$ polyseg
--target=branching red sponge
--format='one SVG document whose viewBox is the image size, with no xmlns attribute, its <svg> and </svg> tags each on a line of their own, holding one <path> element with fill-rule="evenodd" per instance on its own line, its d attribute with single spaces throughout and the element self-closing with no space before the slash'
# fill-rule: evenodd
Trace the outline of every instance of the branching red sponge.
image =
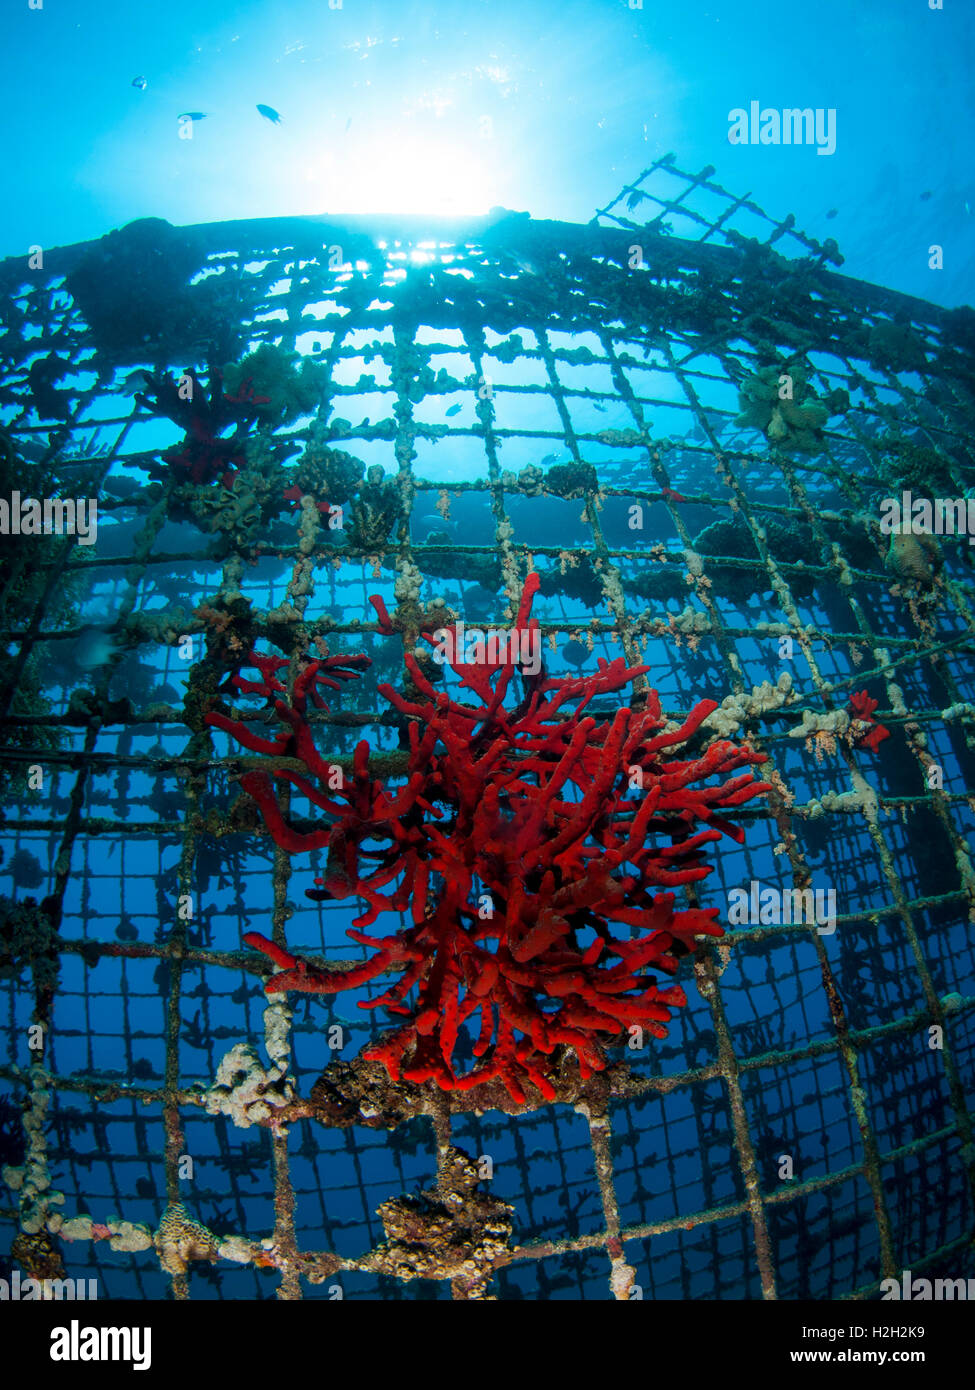
<svg viewBox="0 0 975 1390">
<path fill-rule="evenodd" d="M 222 372 L 212 370 L 205 389 L 193 369 L 186 369 L 178 383 L 166 374 L 154 375 L 144 370 L 147 392 L 137 394 L 138 402 L 156 414 L 166 416 L 187 431 L 181 444 L 164 452 L 161 457 L 166 467 L 180 483 L 204 485 L 219 481 L 228 489 L 232 486 L 234 475 L 246 462 L 245 444 L 260 407 L 268 403 L 269 398 L 255 394 L 250 377 L 245 379 L 233 396 L 224 392 Z M 235 427 L 233 435 L 225 436 L 223 432 L 232 423 Z"/>
<path fill-rule="evenodd" d="M 874 717 L 879 702 L 865 690 L 851 694 L 848 707 L 855 720 L 864 726 L 854 740 L 857 747 L 863 747 L 875 752 L 878 745 L 890 736 L 890 731 Z"/>
<path fill-rule="evenodd" d="M 695 755 L 675 756 L 717 704 L 700 701 L 679 728 L 666 728 L 656 691 L 648 691 L 644 708 L 620 707 L 609 717 L 586 713 L 593 702 L 630 684 L 650 668 L 600 659 L 596 673 L 565 678 L 519 673 L 503 649 L 473 661 L 457 636 L 458 655 L 446 654 L 470 705 L 434 688 L 411 653 L 404 658 L 419 698 L 411 700 L 386 684 L 379 691 L 409 721 L 408 767 L 395 786 L 371 777 L 367 742 L 357 744 L 351 777 L 334 791 L 334 773 L 315 747 L 306 705 L 319 686 L 355 676 L 368 658 L 334 657 L 305 666 L 290 696 L 278 675 L 285 660 L 252 655 L 263 679 L 237 685 L 271 699 L 284 728 L 273 740 L 257 737 L 240 722 L 213 712 L 207 719 L 252 751 L 300 760 L 306 771 L 252 772 L 241 778 L 278 845 L 293 853 L 327 849 L 324 873 L 312 899 L 360 897 L 367 907 L 347 934 L 372 954 L 347 972 L 319 969 L 253 932 L 244 938 L 278 965 L 267 991 L 338 992 L 392 971 L 398 978 L 363 1008 L 382 1007 L 401 1022 L 363 1054 L 384 1063 L 391 1078 L 465 1089 L 497 1077 L 519 1103 L 529 1082 L 550 1100 L 555 1050 L 572 1049 L 584 1078 L 606 1065 L 605 1043 L 634 1025 L 662 1038 L 673 1009 L 687 1002 L 680 986 L 660 987 L 652 971 L 672 976 L 698 934 L 721 935 L 716 909 L 675 909 L 673 888 L 708 876 L 703 849 L 726 833 L 740 843 L 744 833 L 727 816 L 770 788 L 739 768 L 765 761 L 764 755 L 722 739 Z M 289 783 L 321 813 L 321 824 L 305 832 L 294 825 L 279 805 L 274 783 Z M 527 576 L 514 630 L 540 640 L 530 610 L 540 579 Z M 405 913 L 410 923 L 389 935 L 373 936 L 364 931 L 384 913 Z M 462 1026 L 476 1015 L 472 1053 Z M 392 626 L 378 603 L 381 630 Z"/>
</svg>

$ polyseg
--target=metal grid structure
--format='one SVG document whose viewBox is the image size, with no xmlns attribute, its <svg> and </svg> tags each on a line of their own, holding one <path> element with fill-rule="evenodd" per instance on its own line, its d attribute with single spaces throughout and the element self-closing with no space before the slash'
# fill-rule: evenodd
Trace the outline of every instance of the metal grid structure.
<svg viewBox="0 0 975 1390">
<path fill-rule="evenodd" d="M 31 1232 L 22 1191 L 3 1188 L 0 1214 L 24 1269 L 100 1278 L 104 1297 L 463 1297 L 486 1292 L 449 1269 L 396 1267 L 375 1210 L 411 1187 L 448 1194 L 458 1149 L 494 1171 L 479 1189 L 513 1208 L 513 1233 L 492 1254 L 490 1292 L 501 1298 L 870 1298 L 887 1276 L 970 1273 L 975 879 L 967 848 L 975 813 L 972 570 L 965 537 L 900 547 L 879 531 L 877 499 L 902 492 L 963 497 L 973 484 L 973 318 L 839 275 L 839 254 L 665 158 L 583 227 L 500 212 L 471 225 L 416 219 L 287 219 L 181 229 L 138 223 L 99 242 L 5 263 L 1 393 L 7 480 L 100 499 L 98 545 L 52 536 L 10 550 L 4 576 L 3 1067 L 2 1162 L 41 1156 L 64 1203 L 44 1210 L 97 1223 L 88 1240 Z M 542 625 L 556 672 L 594 652 L 644 660 L 672 718 L 706 695 L 773 761 L 769 807 L 747 813 L 745 845 L 722 847 L 699 901 L 724 908 L 739 885 L 835 886 L 840 909 L 832 936 L 803 924 L 748 924 L 705 946 L 681 974 L 690 995 L 667 1040 L 629 1054 L 552 1105 L 475 1111 L 470 1095 L 390 1088 L 373 1108 L 341 1091 L 370 1025 L 344 997 L 294 1006 L 287 1132 L 238 1128 L 205 1106 L 221 1058 L 235 1042 L 261 1042 L 262 965 L 239 938 L 255 926 L 331 963 L 344 957 L 345 905 L 298 907 L 313 870 L 262 839 L 232 778 L 248 760 L 202 723 L 239 632 L 293 653 L 315 637 L 375 656 L 374 672 L 320 724 L 321 741 L 341 763 L 361 735 L 395 767 L 396 729 L 374 687 L 398 659 L 377 632 L 367 597 L 441 599 L 469 621 L 502 623 L 530 565 L 543 575 Z M 278 431 L 298 448 L 317 438 L 370 468 L 348 500 L 357 524 L 334 534 L 299 514 L 173 517 L 173 486 L 146 471 L 181 433 L 132 396 L 131 376 L 238 359 L 264 341 L 295 350 L 324 369 L 320 407 Z M 829 425 L 748 415 L 749 384 L 793 372 L 810 401 L 829 401 Z M 857 746 L 832 716 L 869 684 L 892 736 L 875 752 Z M 156 1230 L 166 1206 L 184 1244 L 127 1252 L 112 1216 Z M 212 1232 L 237 1242 L 233 1263 L 213 1261 Z"/>
</svg>

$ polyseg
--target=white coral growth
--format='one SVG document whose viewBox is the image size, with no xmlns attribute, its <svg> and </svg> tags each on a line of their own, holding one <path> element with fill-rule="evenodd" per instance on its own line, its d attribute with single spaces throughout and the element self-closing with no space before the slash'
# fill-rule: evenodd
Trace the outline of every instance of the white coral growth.
<svg viewBox="0 0 975 1390">
<path fill-rule="evenodd" d="M 286 1106 L 294 1097 L 293 1079 L 287 1074 L 290 1051 L 288 1040 L 291 1012 L 285 1003 L 276 1003 L 269 1006 L 264 1015 L 266 1047 L 272 1064 L 267 1070 L 262 1064 L 254 1048 L 246 1043 L 238 1043 L 224 1056 L 219 1065 L 215 1082 L 206 1092 L 206 1109 L 209 1114 L 227 1114 L 238 1127 L 245 1128 L 269 1120 L 276 1110 Z"/>
</svg>

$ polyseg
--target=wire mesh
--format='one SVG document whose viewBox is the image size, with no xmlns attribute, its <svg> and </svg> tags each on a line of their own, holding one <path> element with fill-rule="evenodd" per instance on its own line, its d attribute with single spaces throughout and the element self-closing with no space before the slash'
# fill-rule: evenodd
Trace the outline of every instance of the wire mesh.
<svg viewBox="0 0 975 1390">
<path fill-rule="evenodd" d="M 966 536 L 910 545 L 881 533 L 877 499 L 903 493 L 965 498 L 973 485 L 972 317 L 841 276 L 841 255 L 668 158 L 655 163 L 584 227 L 498 211 L 472 224 L 416 219 L 288 219 L 179 229 L 147 221 L 92 243 L 5 263 L 1 395 L 7 486 L 99 499 L 98 544 L 54 535 L 8 548 L 3 597 L 3 989 L 6 1047 L 1 1136 L 12 1252 L 27 1271 L 97 1279 L 108 1296 L 244 1297 L 763 1298 L 869 1297 L 899 1272 L 971 1273 L 973 974 L 973 584 Z M 772 761 L 769 809 L 748 812 L 745 844 L 723 847 L 699 900 L 723 912 L 736 888 L 833 886 L 839 903 L 832 935 L 800 922 L 752 921 L 703 946 L 681 978 L 696 983 L 667 1040 L 615 1054 L 613 1065 L 549 1106 L 478 1109 L 471 1094 L 404 1090 L 371 1104 L 351 1066 L 373 1027 L 352 998 L 304 999 L 286 1022 L 294 1091 L 280 1111 L 284 1132 L 207 1109 L 221 1057 L 266 1035 L 261 972 L 241 933 L 259 927 L 331 964 L 347 959 L 345 904 L 303 904 L 314 870 L 262 838 L 233 780 L 248 760 L 202 722 L 236 642 L 269 639 L 291 655 L 317 636 L 375 659 L 356 693 L 316 722 L 323 747 L 344 766 L 360 736 L 395 767 L 398 731 L 375 688 L 398 668 L 367 601 L 442 600 L 470 623 L 502 623 L 529 567 L 542 575 L 542 627 L 553 672 L 619 652 L 648 663 L 668 716 L 680 718 L 704 695 Z M 215 485 L 195 513 L 181 512 L 159 458 L 183 433 L 146 403 L 147 377 L 235 360 L 274 343 L 321 368 L 319 402 L 274 432 L 293 454 L 314 443 L 363 466 L 347 490 L 345 527 Z M 405 1192 L 448 1192 L 459 1150 L 474 1164 L 467 1257 L 492 1219 L 500 1233 L 484 1268 L 394 1258 L 388 1205 Z M 870 685 L 891 738 L 874 749 L 841 734 L 849 696 Z M 766 385 L 785 371 L 800 385 L 794 414 L 766 401 Z M 22 1174 L 34 1156 L 54 1186 L 28 1199 Z"/>
</svg>

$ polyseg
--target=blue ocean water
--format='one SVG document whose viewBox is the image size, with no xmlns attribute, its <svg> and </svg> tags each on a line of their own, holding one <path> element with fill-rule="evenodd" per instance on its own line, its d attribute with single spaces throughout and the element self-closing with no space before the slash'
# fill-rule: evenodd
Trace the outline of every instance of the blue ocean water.
<svg viewBox="0 0 975 1390">
<path fill-rule="evenodd" d="M 645 0 L 640 9 L 620 0 L 483 0 L 328 4 L 326 0 L 228 4 L 197 0 L 184 15 L 157 1 L 83 0 L 31 9 L 26 1 L 5 6 L 0 22 L 0 49 L 8 138 L 0 255 L 85 240 L 139 217 L 158 216 L 178 224 L 295 213 L 420 212 L 479 213 L 496 206 L 528 210 L 535 216 L 583 222 L 658 156 L 673 150 L 685 169 L 714 165 L 718 181 L 780 218 L 790 211 L 811 236 L 838 238 L 852 274 L 951 306 L 971 299 L 975 187 L 969 155 L 975 133 L 970 74 L 975 44 L 975 12 L 963 3 L 932 10 L 924 0 L 820 0 L 811 12 L 789 12 L 773 0 Z M 756 99 L 763 106 L 836 109 L 836 153 L 819 157 L 812 148 L 728 145 L 728 113 Z M 178 115 L 206 112 L 191 141 L 178 139 Z M 929 244 L 945 246 L 944 270 L 927 270 Z M 261 119 L 258 102 L 280 112 L 280 126 Z"/>
<path fill-rule="evenodd" d="M 953 308 L 973 298 L 971 75 L 975 14 L 961 6 L 821 3 L 811 16 L 786 14 L 776 3 L 561 3 L 287 4 L 196 4 L 185 17 L 168 5 L 46 2 L 6 9 L 1 24 L 9 144 L 0 256 L 93 239 L 136 218 L 162 217 L 176 226 L 298 214 L 480 214 L 499 206 L 583 224 L 644 168 L 672 149 L 685 170 L 713 164 L 717 182 L 820 240 L 837 239 L 849 274 Z M 720 1077 L 701 1081 L 699 1104 L 682 1088 L 617 1108 L 614 1151 L 621 1224 L 664 1228 L 635 1238 L 629 1254 L 649 1297 L 759 1297 L 751 1230 Z M 810 939 L 774 951 L 759 940 L 740 965 L 746 988 L 726 995 L 730 1035 L 741 1056 L 809 1047 L 788 1071 L 753 1067 L 742 1083 L 765 1175 L 801 1139 L 801 1178 L 812 1181 L 860 1163 L 860 1138 Z M 584 1244 L 604 1224 L 586 1123 L 573 1114 L 461 1118 L 455 1142 L 495 1161 L 494 1194 L 516 1204 L 519 1240 L 578 1240 L 567 1257 L 515 1265 L 501 1277 L 502 1297 L 605 1297 L 604 1257 Z M 303 1244 L 352 1258 L 382 1239 L 377 1203 L 432 1181 L 429 1136 L 416 1123 L 402 1131 L 296 1129 L 291 1171 Z M 90 964 L 77 952 L 62 958 L 53 1067 L 157 1086 L 164 1074 L 166 964 L 136 956 Z M 180 839 L 171 835 L 89 838 L 78 848 L 63 901 L 65 936 L 150 944 L 165 938 L 179 894 Z M 160 1216 L 164 1135 L 159 1112 L 110 1098 L 90 1117 L 61 1120 L 58 1180 L 75 1206 L 154 1225 Z M 870 1222 L 875 1195 L 860 1173 L 841 1189 L 830 1186 L 772 1215 L 779 1271 L 787 1297 L 820 1296 L 876 1279 L 881 1256 Z M 188 1110 L 186 1136 L 198 1173 L 185 1199 L 215 1230 L 269 1231 L 273 1224 L 269 1137 Z M 189 944 L 200 951 L 238 950 L 242 928 L 266 931 L 272 909 L 271 851 L 221 839 L 203 844 L 195 868 L 199 905 Z M 875 1028 L 925 1006 L 910 950 L 890 914 L 828 941 L 855 1028 Z M 260 1038 L 263 995 L 250 974 L 230 977 L 188 963 L 181 998 L 181 1083 L 207 1085 L 233 1041 Z M 900 1141 L 950 1122 L 951 1098 L 931 1056 L 904 1058 L 894 1042 L 864 1063 L 875 1129 Z M 957 1135 L 913 1174 L 914 1156 L 898 1159 L 897 1200 L 917 1181 L 918 1211 L 898 1228 L 898 1256 L 905 1262 L 957 1237 L 968 1216 L 957 1182 Z M 729 112 L 751 105 L 834 110 L 837 149 L 729 144 Z M 99 770 L 86 793 L 88 813 L 142 823 L 180 821 L 180 794 L 136 766 Z M 151 614 L 216 587 L 221 566 L 199 564 L 196 533 L 170 520 L 156 538 L 171 567 L 138 580 L 138 610 Z M 335 1022 L 344 1029 L 341 1056 L 354 1057 L 369 1031 L 352 996 L 297 1006 L 296 1073 L 305 1091 L 323 1066 L 322 1035 Z M 179 705 L 188 676 L 174 648 L 119 661 L 110 696 Z M 713 1041 L 707 1004 L 688 982 L 689 1006 L 674 1019 L 672 1041 L 636 1065 L 668 1071 L 706 1064 Z M 313 866 L 301 864 L 290 887 L 298 939 L 327 956 L 345 957 L 350 909 L 305 904 Z M 71 1267 L 98 1271 L 108 1295 L 164 1296 L 168 1281 L 151 1259 L 109 1254 L 103 1242 Z M 667 708 L 717 680 L 715 653 L 676 660 L 668 642 L 651 641 L 645 655 Z M 745 848 L 724 847 L 709 902 L 740 882 L 779 874 L 777 829 L 753 824 Z M 48 892 L 60 838 L 45 828 L 9 836 L 9 850 L 36 860 L 3 861 L 3 891 Z M 577 505 L 516 499 L 511 511 L 516 542 L 583 544 Z M 935 992 L 972 994 L 970 931 L 963 917 L 931 928 Z M 860 821 L 832 856 L 846 863 L 844 912 L 864 911 L 884 896 L 869 836 Z M 322 585 L 312 609 L 370 621 L 369 593 L 395 602 L 390 572 Z M 102 732 L 93 752 L 115 757 L 179 758 L 185 730 Z M 219 1280 L 193 1274 L 195 1298 L 268 1295 L 271 1276 L 222 1266 Z M 98 574 L 84 616 L 103 625 L 128 595 L 129 575 L 110 562 Z M 247 572 L 244 592 L 263 610 L 282 603 L 290 571 L 266 559 Z M 779 673 L 770 642 L 746 636 L 737 649 L 747 689 Z M 817 768 L 788 742 L 776 753 L 800 802 L 822 790 Z M 7 993 L 8 1061 L 22 1063 L 31 992 Z M 98 556 L 112 562 L 127 554 L 142 518 L 106 517 Z M 494 542 L 488 506 L 457 502 L 453 523 L 471 544 Z M 90 658 L 77 652 L 48 678 L 56 709 L 65 710 Z M 339 1281 L 346 1297 L 403 1296 L 403 1288 L 348 1270 Z M 949 793 L 972 784 L 950 739 L 937 735 Z M 73 781 L 58 773 L 50 802 L 21 815 L 67 818 Z M 533 400 L 500 398 L 507 428 L 541 427 Z M 146 451 L 175 443 L 170 421 L 139 423 L 132 439 Z M 472 450 L 452 456 L 446 477 L 467 482 L 483 472 L 483 453 Z M 722 1203 L 743 1208 L 733 1217 L 687 1234 L 682 1219 Z M 583 628 L 593 615 L 585 603 L 554 599 L 548 616 Z M 874 953 L 886 949 L 884 975 L 857 992 L 858 956 Z M 905 871 L 917 895 L 937 892 L 941 861 Z M 537 442 L 512 439 L 503 462 L 514 469 L 534 460 Z M 623 510 L 609 505 L 602 525 L 611 544 L 626 544 Z M 877 763 L 886 789 L 898 789 L 898 753 L 887 747 Z M 799 606 L 802 622 L 825 628 L 833 616 L 812 598 Z M 661 505 L 647 538 L 681 546 Z M 823 654 L 820 671 L 838 681 L 852 674 L 842 655 Z M 389 462 L 390 447 L 374 440 L 355 445 L 365 462 Z M 657 432 L 678 431 L 669 395 L 654 412 Z M 537 364 L 519 363 L 501 383 L 524 387 Z M 471 365 L 460 349 L 437 362 L 461 377 Z M 908 707 L 929 705 L 930 689 L 907 680 Z M 893 846 L 909 863 L 910 833 L 895 824 Z M 592 415 L 591 428 L 623 427 L 623 414 Z M 105 1138 L 116 1121 L 128 1137 L 116 1155 Z M 430 520 L 430 501 L 414 508 L 414 537 Z M 823 848 L 805 826 L 803 847 L 815 864 Z M 943 270 L 929 268 L 930 246 L 944 247 Z M 599 348 L 598 339 L 576 335 L 562 346 Z M 810 678 L 801 654 L 792 669 L 797 686 Z M 711 463 L 687 474 L 705 490 Z M 944 1203 L 929 1197 L 941 1177 L 950 1190 Z M 404 1296 L 445 1297 L 432 1283 Z M 958 823 L 970 837 L 973 816 L 961 805 Z M 690 512 L 692 533 L 711 517 Z M 363 395 L 360 413 L 382 416 Z"/>
</svg>

